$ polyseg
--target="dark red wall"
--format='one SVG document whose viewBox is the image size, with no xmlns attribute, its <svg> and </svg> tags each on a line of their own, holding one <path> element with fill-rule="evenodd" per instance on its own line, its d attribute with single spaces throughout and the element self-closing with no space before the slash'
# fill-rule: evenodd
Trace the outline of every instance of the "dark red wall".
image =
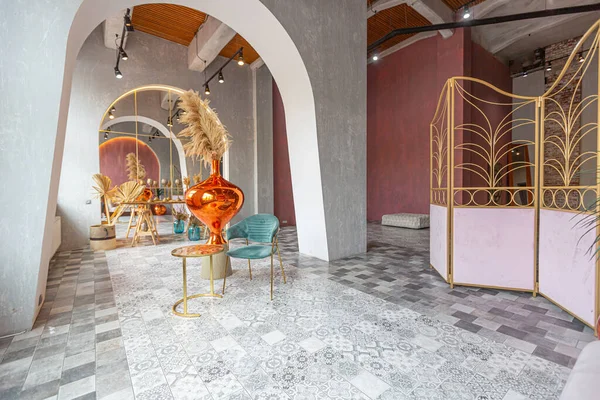
<svg viewBox="0 0 600 400">
<path fill-rule="evenodd" d="M 446 41 L 438 35 L 418 42 L 370 64 L 367 73 L 367 220 L 380 220 L 383 214 L 403 212 L 416 213 L 429 213 L 429 127 L 441 91 L 448 77 L 465 74 L 465 58 L 469 55 L 468 46 L 470 39 L 463 30 L 456 30 L 455 34 Z"/>
<path fill-rule="evenodd" d="M 278 218 L 282 226 L 296 225 L 295 213 L 292 187 L 287 138 L 284 106 L 278 88 L 273 80 L 273 168 L 274 202 L 274 213 Z"/>
<path fill-rule="evenodd" d="M 99 146 L 100 166 L 100 172 L 105 175 L 111 178 L 113 186 L 129 181 L 125 158 L 128 153 L 136 153 L 135 147 L 136 139 L 127 137 L 117 137 L 104 142 Z M 138 140 L 138 154 L 141 164 L 145 167 L 146 173 L 146 177 L 144 181 L 149 178 L 159 181 L 160 171 L 160 166 L 159 161 L 155 153 L 145 143 Z"/>
<path fill-rule="evenodd" d="M 481 47 L 471 42 L 470 29 L 457 29 L 452 37 L 445 40 L 439 35 L 418 42 L 370 64 L 367 71 L 367 219 L 373 221 L 381 220 L 382 215 L 390 213 L 429 213 L 429 186 L 430 126 L 441 91 L 447 79 L 454 76 L 474 76 L 496 84 L 505 90 L 510 91 L 510 75 L 507 68 Z M 457 98 L 455 110 L 455 125 L 471 120 L 472 110 Z M 455 153 L 456 162 L 468 161 L 468 153 Z M 457 144 L 470 138 L 457 131 L 455 139 Z M 461 185 L 468 177 L 456 174 L 455 185 Z M 471 85 L 465 82 L 464 87 L 470 91 Z"/>
<path fill-rule="evenodd" d="M 445 39 L 438 35 L 418 42 L 370 64 L 367 70 L 367 219 L 373 221 L 381 220 L 383 214 L 403 212 L 414 213 L 429 213 L 429 144 L 430 124 L 442 89 L 447 79 L 456 76 L 471 76 L 485 80 L 508 92 L 513 88 L 508 68 L 477 44 L 472 43 L 469 29 L 457 29 L 451 38 Z M 284 109 L 278 89 L 273 83 L 274 173 L 274 193 L 275 213 L 281 221 L 286 220 L 291 224 L 295 224 L 295 220 L 285 122 Z M 457 98 L 455 106 L 455 125 L 470 121 L 480 123 L 480 117 L 474 114 L 472 108 Z M 462 82 L 463 87 L 474 94 L 493 100 L 499 100 L 498 96 L 479 85 L 473 86 L 467 82 Z M 467 174 L 455 173 L 455 185 L 471 185 L 477 182 Z M 506 115 L 506 110 L 486 108 L 485 112 L 490 114 L 490 119 L 497 122 Z M 468 152 L 455 152 L 456 163 L 472 161 Z M 455 143 L 472 140 L 469 134 L 456 131 Z"/>
<path fill-rule="evenodd" d="M 507 115 L 512 111 L 512 99 L 486 86 L 475 83 L 471 87 L 471 91 L 474 97 L 498 104 L 490 104 L 476 99 L 472 100 L 476 107 L 471 107 L 470 115 L 472 123 L 489 130 L 488 125 L 491 125 L 493 132 L 501 124 L 505 124 Z M 472 76 L 492 84 L 498 88 L 510 93 L 512 89 L 512 80 L 508 66 L 504 65 L 478 44 L 473 42 L 471 64 Z M 508 144 L 512 138 L 510 121 L 508 127 L 497 131 L 497 154 L 508 153 Z M 471 172 L 468 181 L 471 186 L 488 186 L 487 182 L 481 177 Z M 471 134 L 469 140 L 485 147 L 489 147 L 480 135 Z M 483 163 L 481 158 L 472 153 L 471 162 L 488 167 L 487 163 Z M 508 159 L 508 154 L 497 161 L 500 166 L 506 166 Z M 504 186 L 508 186 L 508 176 L 505 176 L 500 183 Z M 507 168 L 501 169 L 500 175 L 504 174 Z M 481 198 L 477 201 L 488 201 Z"/>
</svg>

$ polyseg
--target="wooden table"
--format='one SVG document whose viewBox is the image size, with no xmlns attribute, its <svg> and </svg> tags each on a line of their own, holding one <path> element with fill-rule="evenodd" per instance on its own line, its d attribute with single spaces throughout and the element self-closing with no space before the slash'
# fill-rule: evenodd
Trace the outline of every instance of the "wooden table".
<svg viewBox="0 0 600 400">
<path fill-rule="evenodd" d="M 150 206 L 158 204 L 166 205 L 185 204 L 185 200 L 161 200 L 157 201 L 134 201 L 121 203 L 122 205 L 131 206 L 131 214 L 126 235 L 126 238 L 128 238 L 130 230 L 133 226 L 135 228 L 132 243 L 132 247 L 139 241 L 140 237 L 147 236 L 151 236 L 154 246 L 159 241 L 159 237 L 156 224 Z M 148 229 L 147 231 L 142 231 L 141 226 L 143 222 L 146 222 Z M 138 220 L 133 225 L 134 215 L 138 212 Z M 142 212 L 138 211 L 137 208 L 143 208 Z"/>
<path fill-rule="evenodd" d="M 200 297 L 213 297 L 222 298 L 223 296 L 214 292 L 213 265 L 213 256 L 221 253 L 225 251 L 225 247 L 222 245 L 213 245 L 201 244 L 199 245 L 187 246 L 174 249 L 171 253 L 172 256 L 183 258 L 183 298 L 179 300 L 173 305 L 172 310 L 175 315 L 186 317 L 198 317 L 201 315 L 197 313 L 188 313 L 187 308 L 187 300 Z M 210 293 L 201 294 L 187 295 L 187 279 L 186 262 L 187 258 L 201 258 L 204 257 L 210 257 Z M 177 307 L 183 302 L 183 312 L 177 311 Z"/>
</svg>

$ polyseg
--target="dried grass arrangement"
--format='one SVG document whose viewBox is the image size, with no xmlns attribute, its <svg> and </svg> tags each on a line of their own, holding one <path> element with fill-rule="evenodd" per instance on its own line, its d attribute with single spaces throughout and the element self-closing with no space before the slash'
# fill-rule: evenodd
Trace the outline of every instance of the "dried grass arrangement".
<svg viewBox="0 0 600 400">
<path fill-rule="evenodd" d="M 176 221 L 187 221 L 189 217 L 188 213 L 187 213 L 183 207 L 174 207 L 173 210 L 173 216 Z"/>
<path fill-rule="evenodd" d="M 96 192 L 94 197 L 100 199 L 104 204 L 105 214 L 107 219 L 107 223 L 111 225 L 111 216 L 109 211 L 108 204 L 114 192 L 114 188 L 111 189 L 112 181 L 108 176 L 99 173 L 93 175 L 92 178 L 96 185 L 92 187 Z"/>
<path fill-rule="evenodd" d="M 128 177 L 130 181 L 145 179 L 146 175 L 145 167 L 141 164 L 135 154 L 136 153 L 130 153 L 126 155 L 126 168 L 128 172 Z"/>
<path fill-rule="evenodd" d="M 185 112 L 180 114 L 180 122 L 188 125 L 178 135 L 178 137 L 190 139 L 184 146 L 186 156 L 196 159 L 202 159 L 206 164 L 210 164 L 214 160 L 220 160 L 231 144 L 231 137 L 219 119 L 215 111 L 210 108 L 208 100 L 203 100 L 196 91 L 189 90 L 183 93 L 180 97 L 180 108 Z"/>
<path fill-rule="evenodd" d="M 145 184 L 141 184 L 137 181 L 133 180 L 124 183 L 119 186 L 114 188 L 113 191 L 112 200 L 119 204 L 113 213 L 111 217 L 111 221 L 117 221 L 120 216 L 121 216 L 128 206 L 121 204 L 124 202 L 131 202 L 136 200 L 143 192 L 145 188 Z"/>
</svg>

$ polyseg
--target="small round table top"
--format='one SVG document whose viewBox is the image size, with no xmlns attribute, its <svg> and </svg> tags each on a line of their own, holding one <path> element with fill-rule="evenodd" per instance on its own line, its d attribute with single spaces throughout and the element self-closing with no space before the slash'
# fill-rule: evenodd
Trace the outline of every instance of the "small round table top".
<svg viewBox="0 0 600 400">
<path fill-rule="evenodd" d="M 205 257 L 215 255 L 221 253 L 226 249 L 223 245 L 203 244 L 199 244 L 201 245 L 196 245 L 181 247 L 172 250 L 171 255 L 177 257 Z"/>
</svg>

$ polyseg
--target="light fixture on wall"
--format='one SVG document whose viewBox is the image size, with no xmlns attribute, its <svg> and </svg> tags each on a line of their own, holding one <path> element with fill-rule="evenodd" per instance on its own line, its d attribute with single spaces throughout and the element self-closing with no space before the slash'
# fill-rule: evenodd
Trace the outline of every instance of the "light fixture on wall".
<svg viewBox="0 0 600 400">
<path fill-rule="evenodd" d="M 374 61 L 377 61 L 379 58 L 377 54 L 375 54 L 372 56 L 372 60 Z"/>
<path fill-rule="evenodd" d="M 238 65 L 243 66 L 245 64 L 243 54 L 243 47 L 238 50 L 239 55 L 238 56 L 238 62 L 237 60 Z"/>
<path fill-rule="evenodd" d="M 528 76 L 528 74 L 527 70 L 524 70 L 523 73 L 524 74 L 521 76 L 526 77 Z"/>
<path fill-rule="evenodd" d="M 207 82 L 204 86 L 205 90 L 204 91 L 205 95 L 210 95 L 210 89 L 208 84 Z"/>
<path fill-rule="evenodd" d="M 551 62 L 548 62 L 546 67 L 546 71 L 551 71 L 552 69 Z"/>
<path fill-rule="evenodd" d="M 169 116 L 167 121 L 167 125 L 168 127 L 172 127 L 173 125 L 172 118 L 173 117 Z"/>
<path fill-rule="evenodd" d="M 108 116 L 110 120 L 113 120 L 115 117 L 113 113 L 111 112 L 110 111 Z"/>
<path fill-rule="evenodd" d="M 222 70 L 219 70 L 218 81 L 220 83 L 224 83 L 224 78 L 222 72 Z"/>
<path fill-rule="evenodd" d="M 115 113 L 116 112 L 116 108 L 113 106 L 110 111 L 111 113 Z"/>
<path fill-rule="evenodd" d="M 117 79 L 121 79 L 123 76 L 118 67 L 118 66 L 119 65 L 115 66 L 114 70 L 115 76 Z"/>
<path fill-rule="evenodd" d="M 125 61 L 128 60 L 128 56 L 124 49 L 121 47 L 119 47 L 119 51 L 121 60 Z"/>
<path fill-rule="evenodd" d="M 579 53 L 579 57 L 578 61 L 579 63 L 583 63 L 585 60 L 585 58 L 583 56 L 583 52 L 581 52 Z"/>
<path fill-rule="evenodd" d="M 109 137 L 108 134 L 109 136 L 108 132 L 105 132 L 104 136 L 104 140 L 108 140 Z"/>
</svg>

